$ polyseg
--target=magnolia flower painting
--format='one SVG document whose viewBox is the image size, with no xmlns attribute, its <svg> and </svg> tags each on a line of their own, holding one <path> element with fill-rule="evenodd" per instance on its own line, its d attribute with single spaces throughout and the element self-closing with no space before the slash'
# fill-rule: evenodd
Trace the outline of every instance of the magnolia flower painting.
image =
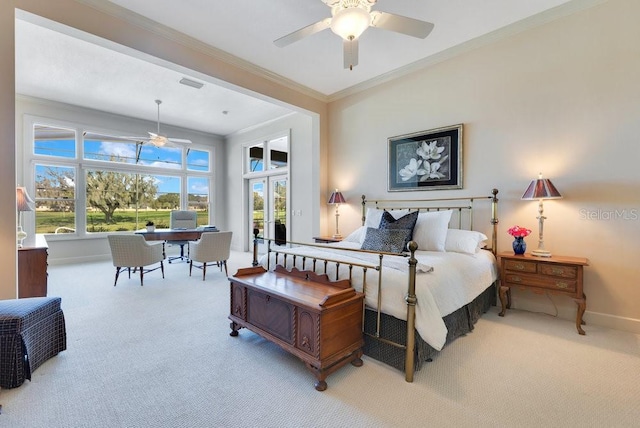
<svg viewBox="0 0 640 428">
<path fill-rule="evenodd" d="M 447 128 L 416 134 L 391 138 L 389 142 L 390 169 L 389 174 L 389 190 L 407 190 L 443 188 L 461 188 L 461 143 L 462 125 L 457 125 L 451 129 Z"/>
<path fill-rule="evenodd" d="M 408 164 L 403 168 L 399 172 L 400 179 L 405 182 L 414 179 L 421 181 L 446 178 L 443 172 L 448 169 L 445 163 L 450 156 L 441 154 L 445 151 L 445 146 L 439 146 L 437 140 L 429 142 L 425 141 L 420 142 L 416 151 L 416 157 L 410 159 Z M 444 163 L 445 168 L 442 167 Z"/>
</svg>

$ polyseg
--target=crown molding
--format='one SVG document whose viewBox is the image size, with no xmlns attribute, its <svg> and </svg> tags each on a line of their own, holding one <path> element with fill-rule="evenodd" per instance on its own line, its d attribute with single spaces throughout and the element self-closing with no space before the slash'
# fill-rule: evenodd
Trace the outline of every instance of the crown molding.
<svg viewBox="0 0 640 428">
<path fill-rule="evenodd" d="M 461 44 L 381 75 L 332 94 L 328 96 L 328 102 L 332 102 L 364 91 L 430 67 L 463 54 L 491 44 L 529 30 L 607 2 L 610 0 L 573 0 L 550 9 L 546 11 L 519 21 Z"/>
<path fill-rule="evenodd" d="M 143 16 L 113 3 L 102 0 L 75 0 L 96 10 L 127 22 L 162 37 L 180 44 L 250 73 L 259 78 L 265 79 L 282 86 L 325 103 L 329 100 L 326 95 L 251 63 L 226 52 Z"/>
</svg>

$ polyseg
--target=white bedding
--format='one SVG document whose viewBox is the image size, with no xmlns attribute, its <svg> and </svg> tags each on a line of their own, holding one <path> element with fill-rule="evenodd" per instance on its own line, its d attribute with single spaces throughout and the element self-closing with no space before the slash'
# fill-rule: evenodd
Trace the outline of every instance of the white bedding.
<svg viewBox="0 0 640 428">
<path fill-rule="evenodd" d="M 482 250 L 473 255 L 451 252 L 417 251 L 418 273 L 416 277 L 416 328 L 422 338 L 436 350 L 441 350 L 446 340 L 447 330 L 442 318 L 472 301 L 497 279 L 496 259 L 491 252 Z M 408 257 L 384 255 L 383 260 L 382 291 L 382 312 L 406 321 L 407 308 L 405 298 L 408 287 Z M 326 248 L 310 247 L 282 248 L 285 252 L 321 258 L 326 258 L 348 262 L 378 264 L 379 256 L 375 254 L 345 251 L 339 248 L 360 249 L 360 244 L 351 242 L 327 244 Z M 371 308 L 377 308 L 378 271 L 368 269 L 366 279 L 366 305 Z M 352 271 L 352 284 L 358 291 L 362 291 L 362 269 L 354 267 Z M 328 263 L 327 272 L 331 280 L 335 280 L 335 263 Z M 340 266 L 339 279 L 348 278 L 349 272 L 344 264 Z M 324 272 L 324 265 L 319 262 L 315 271 Z M 302 257 L 297 257 L 296 266 L 302 269 Z M 266 268 L 266 256 L 261 256 L 260 263 Z M 274 269 L 275 265 L 273 252 L 269 268 Z M 286 268 L 292 267 L 292 257 L 288 257 Z M 307 259 L 306 269 L 311 269 L 311 261 Z M 284 262 L 281 254 L 279 262 Z"/>
</svg>

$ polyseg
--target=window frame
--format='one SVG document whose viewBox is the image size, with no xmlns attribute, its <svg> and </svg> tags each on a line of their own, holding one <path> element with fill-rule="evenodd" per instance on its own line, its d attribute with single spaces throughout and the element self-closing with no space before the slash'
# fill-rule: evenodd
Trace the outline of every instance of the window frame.
<svg viewBox="0 0 640 428">
<path fill-rule="evenodd" d="M 208 199 L 207 203 L 208 217 L 208 223 L 212 224 L 215 216 L 213 210 L 214 190 L 214 173 L 215 147 L 195 143 L 186 148 L 182 149 L 180 168 L 165 168 L 146 165 L 127 164 L 127 163 L 118 164 L 109 161 L 84 158 L 84 132 L 99 133 L 104 136 L 123 135 L 130 133 L 86 124 L 40 116 L 25 114 L 23 125 L 23 161 L 24 169 L 23 180 L 29 194 L 35 196 L 35 165 L 47 165 L 74 168 L 76 176 L 75 203 L 75 232 L 60 234 L 46 233 L 47 241 L 103 238 L 109 233 L 119 232 L 87 232 L 86 181 L 86 172 L 92 170 L 98 170 L 150 175 L 177 177 L 180 181 L 180 209 L 188 209 L 188 183 L 190 178 L 204 178 L 208 184 Z M 67 158 L 35 154 L 34 125 L 39 125 L 69 129 L 75 131 L 76 158 Z M 207 171 L 199 171 L 187 168 L 187 148 L 207 152 L 209 158 Z M 27 229 L 35 233 L 36 223 L 35 214 L 30 220 L 30 224 L 26 224 Z"/>
<path fill-rule="evenodd" d="M 291 159 L 291 132 L 289 128 L 287 130 L 275 133 L 260 139 L 253 140 L 242 145 L 243 179 L 248 179 L 273 175 L 286 174 L 290 173 Z M 271 168 L 271 151 L 269 143 L 286 137 L 287 143 L 287 162 L 286 167 L 281 167 Z M 250 158 L 249 149 L 262 144 L 263 156 L 262 160 L 263 164 L 263 169 L 259 171 L 250 171 Z"/>
</svg>

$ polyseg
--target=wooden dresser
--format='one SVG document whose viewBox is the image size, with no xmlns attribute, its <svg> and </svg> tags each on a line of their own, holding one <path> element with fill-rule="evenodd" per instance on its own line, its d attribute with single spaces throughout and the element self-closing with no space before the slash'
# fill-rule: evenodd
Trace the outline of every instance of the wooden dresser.
<svg viewBox="0 0 640 428">
<path fill-rule="evenodd" d="M 45 297 L 47 294 L 47 267 L 48 247 L 44 235 L 38 234 L 34 236 L 28 236 L 23 243 L 22 247 L 18 249 L 18 298 L 37 297 Z"/>
<path fill-rule="evenodd" d="M 231 336 L 237 336 L 239 328 L 244 327 L 277 344 L 305 362 L 306 366 L 316 377 L 315 389 L 321 392 L 327 388 L 326 376 L 348 363 L 358 366 L 362 365 L 362 348 L 364 343 L 362 330 L 364 295 L 351 288 L 348 280 L 332 282 L 324 275 L 317 275 L 312 272 L 294 270 L 288 271 L 279 265 L 274 272 L 267 272 L 261 267 L 241 269 L 230 279 L 231 303 Z"/>
<path fill-rule="evenodd" d="M 563 256 L 537 257 L 529 254 L 515 255 L 511 252 L 499 253 L 501 272 L 501 282 L 499 292 L 502 309 L 499 315 L 504 316 L 506 309 L 511 307 L 511 287 L 525 288 L 538 293 L 548 292 L 565 295 L 573 298 L 578 307 L 576 319 L 576 327 L 579 334 L 584 335 L 585 333 L 581 326 L 585 324 L 582 318 L 586 308 L 586 296 L 583 291 L 583 266 L 588 266 L 588 259 L 584 258 Z"/>
</svg>

